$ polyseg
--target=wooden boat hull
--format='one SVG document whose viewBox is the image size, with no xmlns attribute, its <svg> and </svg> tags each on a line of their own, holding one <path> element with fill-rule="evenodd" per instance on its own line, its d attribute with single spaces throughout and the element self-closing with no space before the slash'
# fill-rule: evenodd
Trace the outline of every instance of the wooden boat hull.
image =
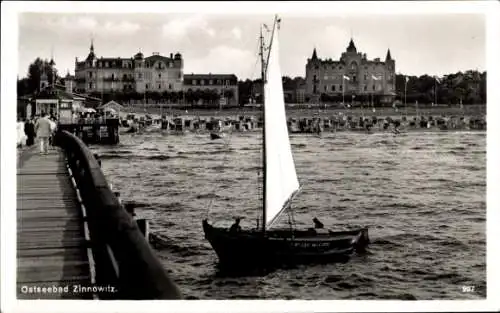
<svg viewBox="0 0 500 313">
<path fill-rule="evenodd" d="M 210 136 L 212 140 L 219 139 L 220 139 L 224 136 L 222 134 L 212 133 L 214 132 L 210 133 Z"/>
<path fill-rule="evenodd" d="M 218 256 L 220 266 L 232 268 L 247 268 L 267 266 L 276 266 L 288 264 L 320 263 L 331 262 L 347 262 L 352 254 L 357 251 L 364 251 L 369 242 L 368 232 L 367 228 L 352 231 L 336 232 L 324 230 L 318 234 L 314 229 L 306 230 L 294 230 L 292 235 L 292 230 L 273 230 L 263 233 L 259 230 L 248 230 L 232 233 L 224 228 L 213 227 L 204 219 L 203 226 L 205 236 Z"/>
</svg>

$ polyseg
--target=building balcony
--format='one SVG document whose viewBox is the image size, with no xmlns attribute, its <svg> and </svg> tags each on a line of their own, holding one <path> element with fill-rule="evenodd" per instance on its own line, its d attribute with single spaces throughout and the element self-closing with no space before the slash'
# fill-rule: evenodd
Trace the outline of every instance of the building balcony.
<svg viewBox="0 0 500 313">
<path fill-rule="evenodd" d="M 106 77 L 102 79 L 104 80 L 102 81 L 107 82 L 117 82 L 120 80 L 116 77 Z"/>
</svg>

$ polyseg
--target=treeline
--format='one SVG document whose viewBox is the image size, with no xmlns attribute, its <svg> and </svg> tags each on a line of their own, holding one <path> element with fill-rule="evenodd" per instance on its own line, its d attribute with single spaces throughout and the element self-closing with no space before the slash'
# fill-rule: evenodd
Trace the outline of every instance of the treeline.
<svg viewBox="0 0 500 313">
<path fill-rule="evenodd" d="M 464 104 L 486 104 L 486 87 L 487 73 L 471 70 L 464 72 L 459 72 L 441 77 L 437 80 L 433 77 L 428 75 L 416 76 L 410 76 L 406 86 L 406 103 L 415 103 L 416 100 L 420 103 L 432 103 L 453 105 L 461 102 Z M 400 74 L 396 74 L 396 81 L 397 99 L 404 102 L 406 76 Z"/>
<path fill-rule="evenodd" d="M 244 81 L 238 81 L 239 100 L 241 105 L 248 103 L 252 101 L 256 103 L 262 103 L 262 80 L 261 78 L 253 80 L 247 79 Z M 305 88 L 305 79 L 301 77 L 292 78 L 288 76 L 283 76 L 282 79 L 283 85 L 283 89 L 285 93 L 289 92 L 294 93 L 301 88 Z M 285 102 L 296 102 L 295 97 L 287 97 L 285 94 Z"/>
</svg>

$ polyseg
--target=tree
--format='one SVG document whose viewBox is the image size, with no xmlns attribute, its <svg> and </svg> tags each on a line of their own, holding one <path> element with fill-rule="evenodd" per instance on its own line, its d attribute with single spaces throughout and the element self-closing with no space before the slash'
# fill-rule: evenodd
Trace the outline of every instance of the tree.
<svg viewBox="0 0 500 313">
<path fill-rule="evenodd" d="M 244 80 L 246 81 L 239 81 L 238 84 L 238 95 L 240 107 L 247 103 L 249 102 L 249 100 L 252 96 L 252 86 L 253 82 L 249 79 Z"/>
<path fill-rule="evenodd" d="M 46 73 L 48 77 L 48 83 L 51 84 L 56 81 L 57 75 L 57 70 L 51 66 L 47 60 L 43 60 L 38 57 L 34 61 L 34 62 L 29 65 L 28 72 L 28 83 L 29 81 L 28 90 L 29 94 L 39 90 L 40 86 L 42 73 Z"/>
<path fill-rule="evenodd" d="M 30 94 L 29 87 L 29 82 L 28 78 L 17 79 L 17 93 L 18 97 Z"/>
</svg>

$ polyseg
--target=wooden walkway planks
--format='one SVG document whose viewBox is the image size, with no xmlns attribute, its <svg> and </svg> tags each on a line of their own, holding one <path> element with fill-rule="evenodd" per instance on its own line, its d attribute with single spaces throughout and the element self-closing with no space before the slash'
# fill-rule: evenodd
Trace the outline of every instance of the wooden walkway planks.
<svg viewBox="0 0 500 313">
<path fill-rule="evenodd" d="M 80 208 L 67 169 L 63 153 L 60 149 L 50 150 L 48 155 L 40 155 L 37 149 L 30 149 L 22 152 L 21 160 L 18 164 L 17 185 L 17 288 L 18 299 L 92 299 L 92 293 L 74 292 L 74 286 L 91 286 L 90 270 Z"/>
</svg>

